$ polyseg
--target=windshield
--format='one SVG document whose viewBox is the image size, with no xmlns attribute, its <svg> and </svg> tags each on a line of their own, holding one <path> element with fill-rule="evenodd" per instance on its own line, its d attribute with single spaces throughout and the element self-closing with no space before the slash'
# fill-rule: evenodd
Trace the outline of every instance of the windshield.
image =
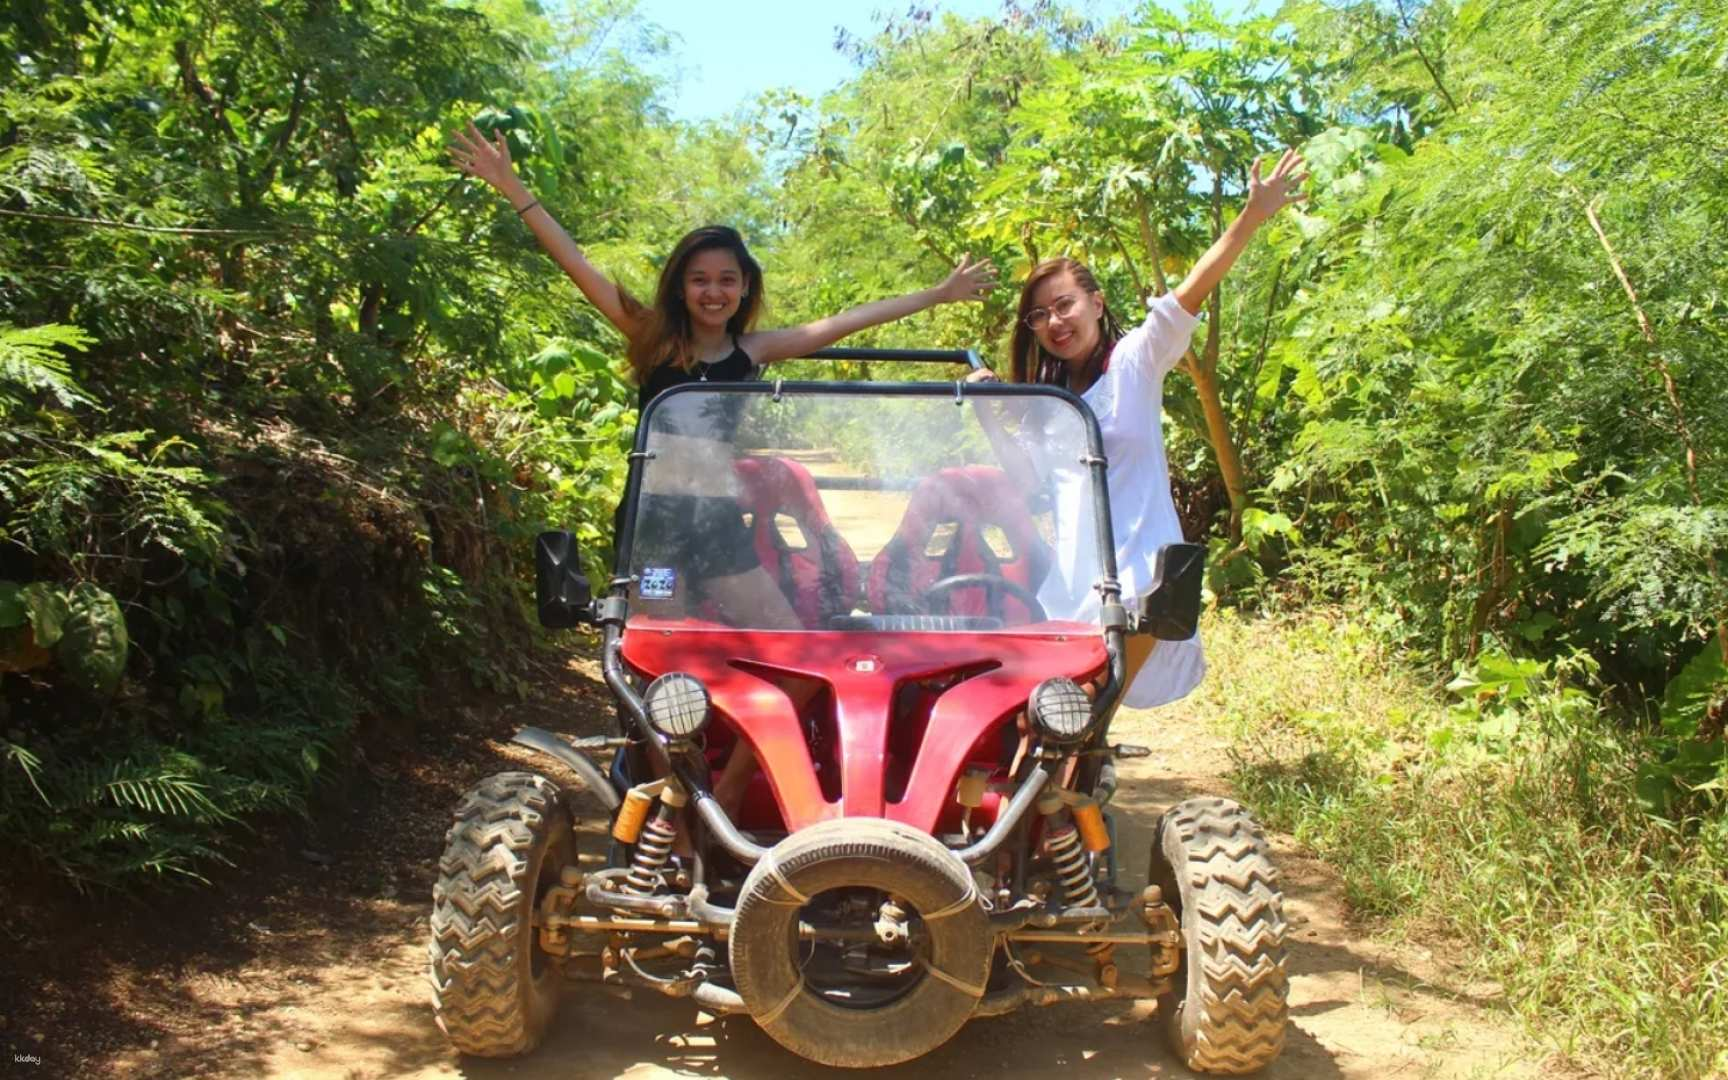
<svg viewBox="0 0 1728 1080">
<path fill-rule="evenodd" d="M 1071 401 L 1051 393 L 956 398 L 952 387 L 932 387 L 927 395 L 890 395 L 865 383 L 841 389 L 788 388 L 777 395 L 767 384 L 686 387 L 663 397 L 648 410 L 639 490 L 627 529 L 631 620 L 693 619 L 737 628 L 786 630 L 1081 631 L 1067 620 L 1097 621 L 1095 584 L 1100 576 L 1085 417 Z"/>
</svg>

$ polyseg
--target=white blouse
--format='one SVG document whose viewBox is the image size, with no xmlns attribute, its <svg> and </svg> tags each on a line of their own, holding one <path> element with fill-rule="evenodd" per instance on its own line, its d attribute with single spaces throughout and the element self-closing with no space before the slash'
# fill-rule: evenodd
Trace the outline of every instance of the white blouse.
<svg viewBox="0 0 1728 1080">
<path fill-rule="evenodd" d="M 1168 293 L 1149 302 L 1147 319 L 1115 345 L 1105 373 L 1081 396 L 1096 415 L 1103 439 L 1118 573 L 1124 601 L 1131 606 L 1153 589 L 1155 557 L 1161 546 L 1185 540 L 1173 501 L 1162 431 L 1163 380 L 1184 354 L 1198 321 Z M 1066 466 L 1075 459 L 1071 449 L 1046 444 L 1026 446 L 1038 461 L 1056 466 L 1047 472 L 1055 488 L 1055 522 L 1077 534 L 1056 538 L 1054 565 L 1038 596 L 1051 617 L 1095 622 L 1101 612 L 1091 513 L 1082 472 Z M 1185 642 L 1161 641 L 1122 699 L 1128 707 L 1147 708 L 1180 699 L 1200 683 L 1206 667 L 1198 634 Z"/>
</svg>

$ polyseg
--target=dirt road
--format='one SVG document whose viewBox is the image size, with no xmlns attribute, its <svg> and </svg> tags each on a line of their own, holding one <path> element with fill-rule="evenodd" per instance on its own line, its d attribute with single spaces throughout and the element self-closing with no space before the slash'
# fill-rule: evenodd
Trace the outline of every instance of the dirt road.
<svg viewBox="0 0 1728 1080">
<path fill-rule="evenodd" d="M 19 1075 L 205 1076 L 402 1077 L 835 1077 L 859 1074 L 820 1069 L 790 1057 L 743 1017 L 714 1020 L 682 1002 L 640 992 L 627 999 L 588 985 L 573 985 L 554 1036 L 534 1055 L 510 1063 L 461 1059 L 449 1050 L 432 1020 L 426 985 L 426 925 L 433 871 L 450 807 L 463 789 L 485 773 L 534 761 L 505 743 L 516 725 L 608 715 L 592 663 L 577 661 L 546 701 L 507 708 L 472 708 L 449 736 L 428 732 L 396 762 L 374 761 L 365 804 L 342 818 L 278 837 L 263 867 L 221 880 L 214 891 L 99 920 L 79 942 L 18 944 L 26 980 L 36 980 L 2 1030 L 9 1054 L 36 1058 Z M 1422 948 L 1377 946 L 1347 924 L 1336 883 L 1325 868 L 1278 843 L 1291 934 L 1291 1026 L 1285 1055 L 1263 1075 L 1274 1080 L 1410 1077 L 1511 1077 L 1539 1075 L 1535 1056 L 1506 1023 L 1447 982 Z M 973 1022 L 937 1054 L 879 1076 L 1034 1077 L 1058 1068 L 1075 1077 L 1189 1077 L 1165 1050 L 1149 1005 L 1063 1005 Z M 1166 805 L 1197 794 L 1229 794 L 1222 751 L 1201 717 L 1174 710 L 1122 716 L 1115 733 L 1153 748 L 1151 757 L 1127 762 L 1117 805 L 1130 884 L 1144 882 L 1150 828 Z"/>
</svg>

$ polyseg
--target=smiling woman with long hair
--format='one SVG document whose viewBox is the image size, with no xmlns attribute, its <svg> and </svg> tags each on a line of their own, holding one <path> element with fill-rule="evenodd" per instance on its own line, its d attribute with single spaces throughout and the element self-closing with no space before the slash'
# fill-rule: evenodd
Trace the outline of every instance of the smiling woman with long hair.
<svg viewBox="0 0 1728 1080">
<path fill-rule="evenodd" d="M 630 374 L 638 389 L 639 409 L 670 387 L 697 381 L 739 381 L 751 378 L 765 365 L 810 353 L 857 331 L 907 316 L 938 304 L 982 298 L 995 286 L 994 267 L 965 257 L 940 284 L 924 290 L 866 304 L 798 326 L 768 330 L 755 328 L 764 300 L 763 270 L 736 230 L 719 224 L 697 228 L 680 239 L 663 265 L 651 305 L 643 303 L 596 268 L 516 173 L 503 134 L 488 138 L 473 124 L 454 135 L 448 152 L 461 171 L 481 179 L 505 197 L 551 257 L 626 340 Z M 705 598 L 724 609 L 728 597 L 761 602 L 761 571 L 739 513 L 705 505 L 700 520 L 692 519 L 690 531 L 712 534 L 689 553 L 694 562 L 692 581 L 700 581 Z M 730 460 L 728 448 L 717 447 L 712 459 L 718 467 Z"/>
<path fill-rule="evenodd" d="M 677 243 L 662 267 L 652 304 L 646 306 L 597 269 L 515 172 L 503 135 L 488 139 L 473 123 L 454 135 L 449 151 L 456 166 L 499 191 L 533 233 L 545 251 L 628 342 L 629 371 L 638 388 L 639 410 L 670 387 L 697 381 L 739 381 L 752 378 L 762 366 L 824 348 L 850 334 L 945 303 L 983 298 L 995 285 L 994 267 L 965 257 L 938 286 L 856 307 L 799 326 L 761 331 L 755 325 L 764 303 L 763 272 L 736 230 L 719 224 L 694 229 Z M 756 556 L 750 532 L 734 499 L 649 495 L 642 500 L 638 511 L 656 521 L 655 533 L 673 542 L 656 556 L 687 569 L 688 591 L 720 613 L 749 612 L 753 626 L 797 630 L 803 623 Z M 714 789 L 722 806 L 734 807 L 756 764 L 747 744 L 741 742 Z M 707 459 L 730 480 L 731 446 L 716 446 Z"/>
<path fill-rule="evenodd" d="M 1264 178 L 1258 161 L 1251 167 L 1248 194 L 1242 211 L 1173 290 L 1150 301 L 1144 323 L 1124 333 L 1089 268 L 1070 258 L 1049 259 L 1034 268 L 1022 288 L 1011 348 L 1011 376 L 1014 381 L 1060 386 L 1082 396 L 1097 417 L 1103 437 L 1117 566 L 1124 600 L 1132 606 L 1151 591 L 1155 556 L 1162 546 L 1184 540 L 1172 497 L 1162 431 L 1163 380 L 1185 353 L 1203 305 L 1263 223 L 1306 195 L 1297 189 L 1307 177 L 1300 156 L 1291 149 Z M 1126 705 L 1144 708 L 1181 698 L 1196 686 L 1206 670 L 1198 637 L 1184 642 L 1160 642 L 1139 634 L 1129 639 Z M 1099 599 L 1087 574 L 1052 574 L 1039 596 L 1052 617 L 1096 621 Z M 994 441 L 1012 470 L 1037 470 L 1038 448 L 1024 429 L 1018 446 L 1004 438 L 986 413 Z M 968 376 L 973 380 L 995 379 L 987 369 Z"/>
<path fill-rule="evenodd" d="M 503 135 L 489 139 L 473 125 L 454 135 L 450 153 L 459 169 L 486 182 L 506 198 L 552 259 L 629 342 L 629 363 L 642 406 L 668 387 L 697 379 L 734 380 L 749 378 L 759 367 L 821 349 L 855 332 L 904 317 L 939 304 L 983 298 L 996 283 L 991 265 L 964 258 L 941 283 L 920 291 L 861 305 L 799 326 L 768 330 L 754 328 L 764 300 L 762 270 L 735 229 L 717 225 L 699 228 L 682 237 L 664 264 L 652 304 L 644 305 L 590 263 L 582 251 L 515 173 Z"/>
</svg>

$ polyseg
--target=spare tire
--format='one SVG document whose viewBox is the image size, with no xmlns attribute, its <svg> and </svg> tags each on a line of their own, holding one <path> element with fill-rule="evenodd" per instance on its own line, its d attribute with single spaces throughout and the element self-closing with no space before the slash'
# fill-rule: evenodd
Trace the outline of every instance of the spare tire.
<svg viewBox="0 0 1728 1080">
<path fill-rule="evenodd" d="M 1198 798 L 1173 806 L 1160 821 L 1151 862 L 1151 878 L 1177 913 L 1186 946 L 1172 992 L 1158 999 L 1171 1047 L 1186 1066 L 1198 1072 L 1235 1075 L 1251 1073 L 1265 1067 L 1281 1053 L 1287 1021 L 1286 927 L 1277 875 L 1263 831 L 1244 807 L 1223 798 Z"/>
<path fill-rule="evenodd" d="M 749 1012 L 772 1038 L 799 1056 L 831 1066 L 874 1067 L 903 1062 L 925 1054 L 948 1040 L 975 1011 L 989 974 L 994 937 L 967 866 L 934 838 L 903 824 L 880 818 L 830 820 L 808 827 L 781 841 L 753 868 L 742 888 L 730 937 L 730 964 L 737 988 Z M 868 1008 L 844 1005 L 806 985 L 798 923 L 807 905 L 821 893 L 871 889 L 895 898 L 917 932 L 918 945 L 902 992 Z"/>
</svg>

